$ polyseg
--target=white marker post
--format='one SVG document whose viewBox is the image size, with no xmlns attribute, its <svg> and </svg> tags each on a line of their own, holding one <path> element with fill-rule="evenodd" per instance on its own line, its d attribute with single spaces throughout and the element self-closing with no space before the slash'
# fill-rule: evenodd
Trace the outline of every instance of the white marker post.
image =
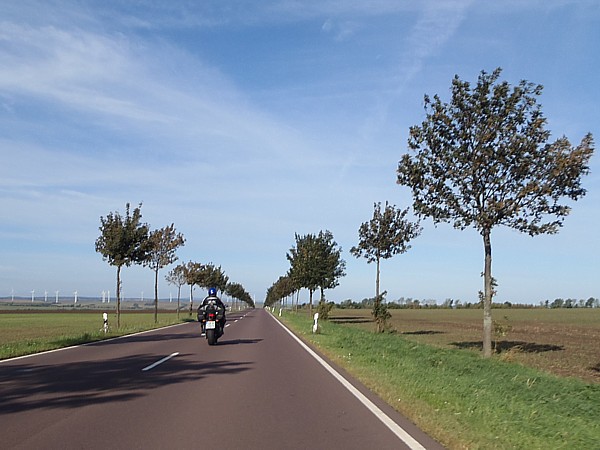
<svg viewBox="0 0 600 450">
<path fill-rule="evenodd" d="M 314 316 L 313 332 L 313 333 L 317 333 L 319 329 L 318 324 L 319 313 L 315 313 Z"/>
<path fill-rule="evenodd" d="M 103 329 L 104 333 L 107 333 L 108 331 L 108 315 L 105 311 L 103 314 Z"/>
</svg>

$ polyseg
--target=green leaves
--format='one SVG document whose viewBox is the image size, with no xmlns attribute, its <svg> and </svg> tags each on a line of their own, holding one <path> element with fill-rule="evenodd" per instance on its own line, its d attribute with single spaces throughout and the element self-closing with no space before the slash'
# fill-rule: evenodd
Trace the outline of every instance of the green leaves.
<svg viewBox="0 0 600 450">
<path fill-rule="evenodd" d="M 339 278 L 345 275 L 345 262 L 341 257 L 342 250 L 334 240 L 331 231 L 320 231 L 318 235 L 308 234 L 303 236 L 295 234 L 296 246 L 292 248 L 286 256 L 291 266 L 288 274 L 296 288 L 307 288 L 310 293 L 310 301 L 312 309 L 312 294 L 317 288 L 326 289 L 331 289 L 337 286 Z"/>
<path fill-rule="evenodd" d="M 104 260 L 108 261 L 110 265 L 121 267 L 123 265 L 128 266 L 134 263 L 142 263 L 147 257 L 147 243 L 149 230 L 148 225 L 141 222 L 141 204 L 134 209 L 133 213 L 130 212 L 130 204 L 126 203 L 126 217 L 122 217 L 118 212 L 110 212 L 106 218 L 101 217 L 100 235 L 95 242 L 95 247 L 96 251 L 102 254 Z"/>
<path fill-rule="evenodd" d="M 498 82 L 501 68 L 489 74 L 482 71 L 474 87 L 456 76 L 452 82 L 450 103 L 443 103 L 437 95 L 433 97 L 425 96 L 426 120 L 419 126 L 411 126 L 408 147 L 415 155 L 403 154 L 398 166 L 398 184 L 407 186 L 413 191 L 415 211 L 422 216 L 431 217 L 434 222 L 452 222 L 454 227 L 460 229 L 473 226 L 482 232 L 498 225 L 505 225 L 531 235 L 556 232 L 571 209 L 561 202 L 565 197 L 575 201 L 586 193 L 581 186 L 581 176 L 589 172 L 588 162 L 593 152 L 593 139 L 589 133 L 575 149 L 565 137 L 547 144 L 551 132 L 545 129 L 546 121 L 536 100 L 542 91 L 542 86 L 523 81 L 513 88 L 506 82 Z"/>
<path fill-rule="evenodd" d="M 150 233 L 148 239 L 148 253 L 147 258 L 144 264 L 155 270 L 165 267 L 177 261 L 176 250 L 185 244 L 185 239 L 181 233 L 177 233 L 173 223 L 169 226 L 155 230 Z"/>
<path fill-rule="evenodd" d="M 413 223 L 406 219 L 409 208 L 402 210 L 398 209 L 393 205 L 389 205 L 387 201 L 382 212 L 380 203 L 375 203 L 373 217 L 370 221 L 362 224 L 359 229 L 359 242 L 358 246 L 352 247 L 350 253 L 357 257 L 365 257 L 369 263 L 377 261 L 382 258 L 387 259 L 396 254 L 400 254 L 404 253 L 410 249 L 409 242 L 420 234 L 422 229 L 418 223 Z"/>
</svg>

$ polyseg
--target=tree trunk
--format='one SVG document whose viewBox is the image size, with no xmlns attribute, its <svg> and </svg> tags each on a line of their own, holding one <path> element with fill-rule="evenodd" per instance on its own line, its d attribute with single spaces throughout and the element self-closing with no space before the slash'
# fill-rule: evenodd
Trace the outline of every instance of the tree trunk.
<svg viewBox="0 0 600 450">
<path fill-rule="evenodd" d="M 309 289 L 309 315 L 312 319 L 313 315 L 313 289 Z"/>
<path fill-rule="evenodd" d="M 374 305 L 373 310 L 375 314 L 376 328 L 376 332 L 379 333 L 383 332 L 381 321 L 377 314 L 379 310 L 379 305 L 381 301 L 380 296 L 380 259 L 381 258 L 377 257 L 376 262 L 376 295 L 374 301 Z"/>
<path fill-rule="evenodd" d="M 180 315 L 180 297 L 181 285 L 178 285 L 178 289 L 177 304 L 177 319 L 179 319 Z"/>
<path fill-rule="evenodd" d="M 190 307 L 189 316 L 192 317 L 193 313 L 193 285 L 190 285 Z"/>
<path fill-rule="evenodd" d="M 378 298 L 379 300 L 380 284 L 380 260 L 379 256 L 376 260 L 376 298 L 375 296 L 376 302 Z"/>
<path fill-rule="evenodd" d="M 154 306 L 155 306 L 154 317 L 155 324 L 159 321 L 157 320 L 158 314 L 158 275 L 159 271 L 158 267 L 156 268 L 155 269 L 155 282 L 154 291 L 155 295 Z"/>
<path fill-rule="evenodd" d="M 484 230 L 482 233 L 484 244 L 485 261 L 484 268 L 484 297 L 483 308 L 484 312 L 483 325 L 483 357 L 487 358 L 491 357 L 492 351 L 492 275 L 491 271 L 492 259 L 492 250 L 491 245 L 490 230 Z"/>
<path fill-rule="evenodd" d="M 120 303 L 121 283 L 120 276 L 121 266 L 117 266 L 117 285 L 116 289 L 117 303 L 116 307 L 117 319 L 117 329 L 121 328 L 120 327 Z"/>
</svg>

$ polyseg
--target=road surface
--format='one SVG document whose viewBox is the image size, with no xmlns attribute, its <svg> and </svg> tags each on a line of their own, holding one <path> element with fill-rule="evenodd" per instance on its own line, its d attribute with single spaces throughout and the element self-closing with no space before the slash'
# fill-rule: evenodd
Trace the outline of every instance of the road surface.
<svg viewBox="0 0 600 450">
<path fill-rule="evenodd" d="M 354 394 L 304 348 L 266 310 L 256 309 L 228 316 L 228 328 L 217 346 L 208 346 L 206 340 L 200 337 L 198 323 L 188 323 L 123 338 L 0 362 L 0 448 L 31 449 L 188 449 L 197 448 L 278 450 L 283 449 L 441 449 L 439 445 L 354 381 L 346 382 Z"/>
</svg>

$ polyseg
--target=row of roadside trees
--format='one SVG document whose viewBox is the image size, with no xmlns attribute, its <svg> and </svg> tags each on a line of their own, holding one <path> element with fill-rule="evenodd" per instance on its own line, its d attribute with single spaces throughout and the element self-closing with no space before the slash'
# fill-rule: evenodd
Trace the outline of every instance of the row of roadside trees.
<svg viewBox="0 0 600 450">
<path fill-rule="evenodd" d="M 176 251 L 185 244 L 185 237 L 176 231 L 174 224 L 152 231 L 147 223 L 142 222 L 141 203 L 132 211 L 128 202 L 124 217 L 118 212 L 109 212 L 106 217 L 100 217 L 100 234 L 95 243 L 95 248 L 109 264 L 116 267 L 116 299 L 117 327 L 120 327 L 121 293 L 121 270 L 134 264 L 149 267 L 154 273 L 154 313 L 155 323 L 158 319 L 158 289 L 159 271 L 177 261 Z M 190 262 L 175 267 L 166 278 L 168 282 L 178 287 L 178 304 L 177 313 L 179 317 L 180 289 L 185 284 L 190 285 L 190 299 L 194 286 L 207 288 L 211 286 L 253 306 L 253 302 L 249 294 L 237 283 L 228 283 L 228 278 L 220 266 Z"/>
<path fill-rule="evenodd" d="M 216 266 L 211 263 L 205 264 L 189 261 L 188 263 L 176 265 L 167 275 L 166 279 L 168 283 L 178 287 L 177 304 L 178 318 L 180 308 L 181 288 L 187 284 L 190 289 L 190 314 L 193 314 L 193 290 L 195 286 L 205 289 L 213 287 L 219 292 L 248 305 L 254 308 L 254 301 L 251 296 L 240 283 L 230 282 L 228 277 L 220 266 Z"/>
<path fill-rule="evenodd" d="M 280 301 L 287 298 L 293 298 L 293 294 L 298 292 L 305 287 L 309 292 L 309 312 L 312 316 L 313 302 L 313 295 L 316 290 L 320 289 L 320 299 L 319 304 L 322 308 L 325 304 L 325 290 L 335 288 L 339 283 L 339 279 L 345 275 L 345 261 L 341 258 L 342 248 L 335 242 L 333 235 L 328 229 L 315 234 L 310 233 L 305 235 L 295 234 L 296 243 L 286 255 L 291 267 L 286 274 L 280 277 L 267 291 L 265 306 L 271 306 Z"/>
<path fill-rule="evenodd" d="M 541 95 L 543 87 L 524 80 L 515 86 L 499 79 L 502 70 L 498 68 L 491 73 L 481 72 L 475 85 L 456 77 L 452 81 L 450 102 L 443 102 L 439 96 L 424 96 L 425 121 L 409 128 L 408 151 L 401 157 L 397 169 L 397 184 L 409 188 L 413 196 L 412 208 L 418 221 L 428 218 L 435 224 L 447 222 L 459 230 L 474 227 L 482 237 L 484 254 L 483 275 L 484 285 L 479 297 L 483 306 L 483 357 L 492 356 L 492 302 L 498 283 L 492 275 L 492 229 L 503 225 L 532 236 L 557 233 L 571 210 L 570 202 L 577 201 L 587 193 L 580 180 L 589 173 L 589 163 L 594 151 L 594 142 L 590 132 L 574 147 L 564 135 L 553 141 L 537 98 Z M 376 292 L 373 312 L 380 332 L 388 314 L 379 289 L 379 261 L 408 250 L 410 241 L 421 233 L 420 223 L 407 220 L 408 209 L 398 209 L 387 203 L 383 210 L 378 202 L 371 221 L 362 224 L 359 230 L 359 244 L 351 249 L 351 254 L 377 264 Z M 296 247 L 287 255 L 292 266 L 288 274 L 295 289 L 308 288 L 311 294 L 320 284 L 309 276 L 315 268 L 295 269 L 300 260 L 315 261 L 300 251 L 301 242 L 296 234 Z M 270 303 L 287 292 L 276 284 L 272 288 Z"/>
</svg>

